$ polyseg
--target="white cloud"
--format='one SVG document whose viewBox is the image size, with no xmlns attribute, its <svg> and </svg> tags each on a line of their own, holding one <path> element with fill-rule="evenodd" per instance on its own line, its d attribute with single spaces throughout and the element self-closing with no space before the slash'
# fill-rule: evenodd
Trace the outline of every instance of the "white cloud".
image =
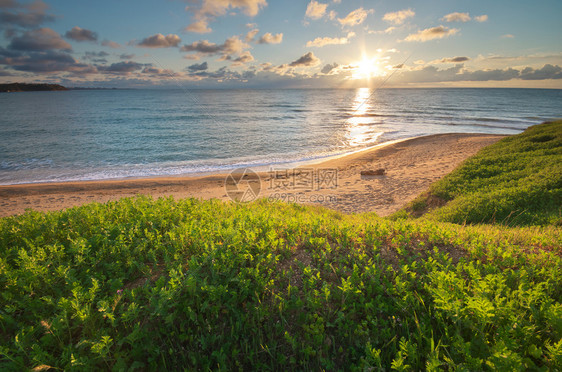
<svg viewBox="0 0 562 372">
<path fill-rule="evenodd" d="M 469 13 L 465 13 L 455 12 L 446 15 L 441 19 L 447 22 L 467 22 L 471 20 Z"/>
<path fill-rule="evenodd" d="M 478 22 L 486 22 L 488 19 L 488 15 L 479 15 L 481 16 L 474 17 L 474 20 Z"/>
<path fill-rule="evenodd" d="M 259 31 L 259 29 L 253 29 L 246 34 L 245 39 L 246 42 L 250 42 L 254 40 L 255 37 Z"/>
<path fill-rule="evenodd" d="M 260 44 L 278 44 L 282 42 L 283 37 L 283 33 L 279 33 L 275 35 L 272 35 L 272 34 L 268 32 L 261 36 L 261 37 L 258 42 Z"/>
<path fill-rule="evenodd" d="M 213 31 L 208 26 L 209 22 L 216 17 L 225 15 L 230 10 L 235 10 L 240 9 L 245 14 L 252 17 L 257 15 L 262 7 L 267 6 L 267 0 L 202 0 L 201 5 L 194 11 L 194 22 L 187 26 L 184 30 L 199 33 L 207 33 Z M 192 10 L 192 7 L 187 7 L 186 10 Z"/>
<path fill-rule="evenodd" d="M 320 3 L 314 0 L 310 0 L 312 1 L 308 4 L 306 11 L 306 17 L 313 19 L 319 19 L 323 17 L 325 15 L 328 4 L 326 4 Z"/>
<path fill-rule="evenodd" d="M 184 31 L 188 31 L 198 33 L 209 33 L 213 30 L 208 27 L 208 20 L 206 19 L 202 19 L 191 24 L 184 28 Z"/>
<path fill-rule="evenodd" d="M 415 12 L 410 9 L 406 9 L 395 12 L 386 13 L 383 18 L 385 21 L 398 25 L 402 24 L 406 19 L 414 16 Z"/>
<path fill-rule="evenodd" d="M 502 35 L 501 38 L 512 38 L 516 37 L 512 34 L 504 34 L 506 35 Z"/>
<path fill-rule="evenodd" d="M 450 29 L 441 25 L 442 26 L 433 27 L 418 31 L 417 33 L 408 35 L 403 41 L 417 41 L 424 42 L 435 39 L 441 39 L 455 34 L 460 30 L 456 29 Z"/>
<path fill-rule="evenodd" d="M 328 45 L 337 45 L 348 44 L 350 40 L 346 37 L 339 38 L 323 37 L 318 37 L 313 40 L 307 42 L 306 47 L 322 47 Z"/>
<path fill-rule="evenodd" d="M 368 33 L 371 34 L 389 34 L 396 30 L 397 28 L 398 27 L 391 26 L 383 30 L 377 31 L 373 30 L 369 30 Z"/>
<path fill-rule="evenodd" d="M 349 13 L 346 17 L 342 18 L 338 18 L 339 23 L 343 26 L 353 26 L 358 25 L 364 22 L 368 14 L 374 13 L 374 9 L 366 10 L 361 7 Z"/>
<path fill-rule="evenodd" d="M 240 54 L 240 56 L 233 60 L 233 66 L 238 66 L 246 64 L 246 63 L 254 61 L 254 57 L 252 55 L 249 51 L 244 51 L 244 52 Z"/>
</svg>

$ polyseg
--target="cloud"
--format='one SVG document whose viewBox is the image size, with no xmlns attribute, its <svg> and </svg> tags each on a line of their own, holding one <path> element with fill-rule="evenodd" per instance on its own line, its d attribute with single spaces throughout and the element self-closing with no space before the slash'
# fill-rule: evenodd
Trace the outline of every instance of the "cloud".
<svg viewBox="0 0 562 372">
<path fill-rule="evenodd" d="M 262 35 L 258 42 L 260 44 L 278 44 L 282 42 L 283 37 L 283 33 L 279 33 L 275 35 L 270 34 L 269 32 Z"/>
<path fill-rule="evenodd" d="M 212 29 L 208 27 L 208 20 L 204 19 L 206 20 L 200 20 L 192 23 L 183 29 L 186 31 L 198 33 L 202 34 L 204 33 L 208 33 L 212 32 Z"/>
<path fill-rule="evenodd" d="M 309 52 L 289 64 L 290 67 L 309 67 L 318 65 L 320 63 L 320 59 L 319 59 L 311 52 Z"/>
<path fill-rule="evenodd" d="M 469 13 L 465 13 L 455 12 L 446 15 L 441 19 L 447 22 L 467 22 L 471 20 Z"/>
<path fill-rule="evenodd" d="M 81 27 L 75 26 L 70 30 L 65 33 L 65 37 L 79 42 L 85 41 L 89 41 L 96 42 L 98 37 L 97 33 L 90 30 L 79 28 Z"/>
<path fill-rule="evenodd" d="M 46 22 L 50 22 L 55 20 L 55 16 L 46 13 L 48 6 L 42 0 L 37 0 L 31 3 L 24 4 L 20 4 L 15 1 L 9 0 L 2 0 L 0 3 L 0 25 L 5 26 L 16 26 L 24 28 L 34 28 Z"/>
<path fill-rule="evenodd" d="M 392 23 L 396 25 L 399 25 L 403 23 L 406 19 L 414 16 L 415 12 L 410 9 L 406 9 L 395 12 L 386 13 L 383 18 L 383 20 Z"/>
<path fill-rule="evenodd" d="M 252 29 L 246 34 L 245 39 L 246 42 L 252 42 L 259 31 L 259 29 Z"/>
<path fill-rule="evenodd" d="M 510 80 L 519 77 L 519 71 L 511 68 L 506 69 L 501 69 L 479 70 L 471 72 L 466 72 L 460 75 L 458 78 L 464 81 L 488 81 L 492 80 L 497 81 L 501 81 Z"/>
<path fill-rule="evenodd" d="M 150 77 L 165 78 L 172 78 L 176 77 L 181 76 L 181 74 L 169 69 L 162 69 L 149 66 L 150 67 L 144 67 L 141 72 L 142 74 L 146 74 L 152 76 Z"/>
<path fill-rule="evenodd" d="M 459 56 L 457 57 L 447 58 L 443 58 L 439 60 L 436 60 L 429 63 L 461 63 L 470 60 L 470 58 L 469 57 Z"/>
<path fill-rule="evenodd" d="M 249 51 L 244 51 L 240 56 L 233 60 L 233 66 L 238 66 L 254 61 L 254 57 L 252 55 Z"/>
<path fill-rule="evenodd" d="M 524 80 L 534 80 L 557 79 L 562 79 L 562 68 L 557 65 L 546 64 L 542 68 L 538 69 L 534 69 L 530 67 L 524 68 L 521 72 L 520 78 Z"/>
<path fill-rule="evenodd" d="M 480 16 L 474 17 L 474 20 L 478 22 L 486 22 L 488 19 L 488 15 L 482 15 Z"/>
<path fill-rule="evenodd" d="M 322 47 L 328 45 L 337 45 L 348 44 L 350 40 L 346 37 L 339 38 L 323 37 L 318 37 L 313 40 L 307 42 L 306 47 Z"/>
<path fill-rule="evenodd" d="M 184 52 L 194 52 L 205 55 L 222 54 L 221 60 L 228 60 L 233 55 L 239 54 L 251 46 L 240 40 L 238 36 L 233 36 L 225 40 L 223 44 L 212 43 L 206 40 L 197 41 L 190 44 L 183 45 L 180 50 Z"/>
<path fill-rule="evenodd" d="M 200 71 L 190 72 L 188 75 L 196 80 L 209 79 L 213 79 L 220 83 L 227 81 L 246 81 L 256 76 L 256 71 L 244 71 L 240 73 L 236 71 L 232 71 L 224 67 L 222 67 L 215 71 Z"/>
<path fill-rule="evenodd" d="M 371 10 L 366 10 L 361 7 L 349 13 L 346 17 L 342 18 L 338 18 L 339 23 L 343 26 L 354 26 L 363 23 L 366 18 L 370 13 L 374 13 L 374 10 L 370 9 Z"/>
<path fill-rule="evenodd" d="M 71 50 L 70 44 L 63 40 L 59 34 L 50 28 L 42 28 L 25 32 L 22 36 L 13 38 L 8 47 L 15 50 L 30 51 L 55 50 Z"/>
<path fill-rule="evenodd" d="M 339 66 L 337 63 L 332 63 L 334 64 L 327 64 L 321 69 L 321 73 L 325 74 L 329 74 Z"/>
<path fill-rule="evenodd" d="M 135 56 L 135 54 L 122 54 L 118 56 L 120 57 L 118 58 L 125 60 L 129 60 L 134 58 Z"/>
<path fill-rule="evenodd" d="M 148 37 L 144 39 L 139 43 L 137 45 L 141 47 L 154 48 L 158 48 L 177 47 L 181 40 L 179 36 L 174 34 L 169 34 L 165 36 L 159 33 Z"/>
<path fill-rule="evenodd" d="M 307 7 L 305 16 L 312 19 L 319 19 L 323 17 L 325 15 L 328 4 L 326 4 L 320 3 L 314 0 L 311 0 Z"/>
<path fill-rule="evenodd" d="M 460 30 L 456 29 L 450 29 L 441 25 L 436 27 L 429 28 L 416 32 L 418 33 L 408 35 L 403 41 L 417 41 L 424 42 L 435 39 L 441 39 L 455 34 Z"/>
<path fill-rule="evenodd" d="M 208 69 L 208 63 L 206 62 L 204 62 L 200 64 L 193 64 L 187 67 L 188 70 L 191 71 L 203 71 Z"/>
<path fill-rule="evenodd" d="M 404 82 L 415 83 L 442 82 L 479 81 L 506 81 L 514 79 L 529 80 L 537 80 L 562 79 L 562 68 L 558 65 L 545 64 L 542 68 L 536 69 L 529 67 L 519 70 L 513 68 L 497 69 L 487 69 L 471 71 L 464 69 L 462 64 L 459 64 L 446 69 L 439 69 L 433 65 L 402 72 L 399 79 Z"/>
<path fill-rule="evenodd" d="M 145 65 L 132 61 L 128 61 L 124 62 L 120 62 L 114 63 L 108 66 L 98 66 L 98 70 L 106 73 L 115 74 L 126 75 L 132 72 L 134 72 L 142 69 Z"/>
<path fill-rule="evenodd" d="M 426 66 L 424 68 L 401 72 L 400 80 L 410 83 L 446 82 L 473 81 L 504 81 L 513 79 L 519 77 L 519 71 L 511 68 L 490 70 L 479 70 L 473 71 L 463 70 L 463 64 L 459 64 L 446 69 L 439 69 L 434 66 Z"/>
<path fill-rule="evenodd" d="M 244 49 L 246 49 L 250 47 L 249 45 L 240 40 L 238 36 L 233 36 L 225 40 L 224 44 L 222 46 L 222 52 L 225 54 L 229 55 L 241 53 Z M 281 33 L 281 37 L 282 39 L 282 35 Z"/>
<path fill-rule="evenodd" d="M 121 48 L 121 46 L 120 44 L 113 41 L 107 40 L 103 40 L 101 44 L 103 46 L 109 47 L 114 49 Z"/>
<path fill-rule="evenodd" d="M 0 8 L 13 8 L 18 7 L 19 4 L 14 0 L 0 0 Z"/>
<path fill-rule="evenodd" d="M 374 30 L 369 30 L 368 33 L 371 34 L 389 34 L 396 30 L 397 28 L 398 27 L 391 26 L 383 30 L 376 31 Z"/>
<path fill-rule="evenodd" d="M 14 51 L 9 51 L 0 47 L 0 64 L 6 65 L 17 71 L 31 72 L 40 74 L 60 72 L 69 72 L 75 74 L 83 74 L 94 73 L 97 71 L 95 67 L 90 65 L 77 62 L 70 54 L 57 51 L 34 51 L 25 53 Z"/>
<path fill-rule="evenodd" d="M 512 34 L 504 34 L 506 35 L 502 35 L 501 38 L 512 38 L 516 37 Z"/>
<path fill-rule="evenodd" d="M 220 52 L 224 47 L 215 43 L 212 43 L 207 40 L 200 40 L 202 41 L 197 41 L 190 44 L 187 44 L 181 47 L 180 50 L 186 52 L 197 52 L 205 54 L 214 54 Z"/>
<path fill-rule="evenodd" d="M 240 9 L 245 14 L 252 17 L 257 15 L 262 7 L 267 6 L 267 0 L 201 0 L 201 4 L 197 7 L 188 7 L 185 9 L 190 10 L 194 9 L 194 13 L 193 17 L 194 21 L 184 29 L 187 31 L 199 33 L 207 33 L 212 31 L 212 29 L 208 27 L 209 22 L 213 20 L 216 17 L 225 15 L 227 11 Z"/>
<path fill-rule="evenodd" d="M 104 63 L 108 61 L 103 57 L 109 56 L 109 53 L 108 53 L 104 51 L 97 52 L 91 51 L 87 51 L 84 56 L 83 59 L 88 60 L 99 63 Z"/>
<path fill-rule="evenodd" d="M 187 54 L 182 57 L 182 58 L 188 60 L 199 60 L 201 59 L 201 55 L 197 54 Z"/>
<path fill-rule="evenodd" d="M 0 67 L 0 76 L 13 76 L 13 74 L 7 70 L 3 68 Z"/>
</svg>

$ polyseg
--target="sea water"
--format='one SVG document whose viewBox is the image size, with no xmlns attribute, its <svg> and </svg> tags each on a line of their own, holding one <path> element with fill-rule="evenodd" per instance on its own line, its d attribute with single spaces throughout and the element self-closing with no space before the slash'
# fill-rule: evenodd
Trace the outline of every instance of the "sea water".
<svg viewBox="0 0 562 372">
<path fill-rule="evenodd" d="M 55 92 L 0 93 L 0 184 L 108 179 L 134 177 L 163 176 L 222 172 L 241 167 L 279 166 L 340 155 L 389 141 L 430 134 L 458 132 L 469 133 L 517 134 L 531 125 L 562 117 L 562 90 L 518 89 L 442 89 L 225 90 L 75 90 Z"/>
</svg>

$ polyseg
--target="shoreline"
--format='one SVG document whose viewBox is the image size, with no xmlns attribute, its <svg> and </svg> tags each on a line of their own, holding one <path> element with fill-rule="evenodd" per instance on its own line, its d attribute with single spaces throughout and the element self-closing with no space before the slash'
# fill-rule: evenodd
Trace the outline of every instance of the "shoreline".
<svg viewBox="0 0 562 372">
<path fill-rule="evenodd" d="M 387 141 L 363 148 L 338 154 L 326 155 L 298 160 L 285 162 L 261 163 L 253 165 L 250 163 L 244 164 L 240 164 L 234 167 L 229 166 L 219 170 L 202 171 L 198 171 L 175 174 L 130 176 L 94 179 L 75 179 L 47 181 L 43 180 L 35 181 L 26 181 L 8 184 L 4 184 L 0 183 L 0 187 L 11 186 L 43 185 L 94 182 L 129 181 L 153 179 L 173 178 L 195 178 L 219 175 L 226 175 L 237 169 L 244 168 L 252 169 L 259 173 L 266 172 L 272 168 L 294 168 L 314 165 L 322 163 L 355 154 L 360 152 L 373 150 L 382 147 L 396 143 L 432 135 L 423 135 Z"/>
<path fill-rule="evenodd" d="M 381 216 L 393 213 L 412 200 L 432 183 L 452 171 L 458 164 L 484 147 L 507 136 L 503 135 L 468 133 L 447 133 L 416 137 L 386 142 L 349 153 L 308 162 L 286 163 L 271 168 L 285 170 L 288 166 L 310 170 L 317 176 L 322 169 L 336 169 L 337 186 L 297 188 L 293 178 L 285 176 L 280 183 L 271 173 L 257 167 L 247 167 L 259 173 L 261 189 L 260 196 L 308 204 L 319 204 L 346 213 L 375 212 Z M 105 202 L 140 194 L 151 195 L 155 198 L 166 196 L 178 198 L 192 197 L 205 199 L 216 198 L 230 201 L 225 188 L 225 180 L 229 172 L 203 175 L 186 175 L 83 181 L 53 182 L 0 185 L 0 218 L 23 213 L 28 208 L 41 211 L 59 210 L 93 202 Z M 384 176 L 362 177 L 359 171 L 380 168 L 387 170 Z M 293 186 L 278 188 L 271 185 L 288 184 L 293 182 Z"/>
</svg>

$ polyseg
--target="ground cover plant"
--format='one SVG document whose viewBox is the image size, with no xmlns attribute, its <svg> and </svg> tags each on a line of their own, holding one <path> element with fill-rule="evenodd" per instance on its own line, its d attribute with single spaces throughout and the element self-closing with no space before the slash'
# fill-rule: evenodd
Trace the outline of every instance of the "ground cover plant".
<svg viewBox="0 0 562 372">
<path fill-rule="evenodd" d="M 424 212 L 432 201 L 449 202 L 417 219 L 408 218 L 417 211 L 413 207 L 385 220 L 373 214 L 345 215 L 322 208 L 262 200 L 247 204 L 140 197 L 102 204 L 96 203 L 48 214 L 30 211 L 20 216 L 0 219 L 0 370 L 209 370 L 538 370 L 562 370 L 562 228 L 559 224 L 560 184 L 553 161 L 560 156 L 560 122 L 538 126 L 482 151 L 416 201 Z M 509 208 L 519 208 L 519 192 L 534 182 L 538 191 L 526 194 L 526 209 L 515 216 Z M 470 209 L 472 203 L 497 200 L 492 209 Z M 536 160 L 533 173 L 526 165 Z M 510 175 L 512 181 L 503 178 L 502 171 Z"/>
<path fill-rule="evenodd" d="M 428 192 L 416 199 L 406 210 L 413 216 L 424 215 L 424 218 L 457 223 L 498 223 L 512 226 L 562 224 L 562 120 L 530 127 L 521 134 L 503 139 L 497 143 L 483 149 L 476 155 L 468 159 L 459 167 L 441 180 L 433 184 Z"/>
<path fill-rule="evenodd" d="M 560 228 L 465 227 L 439 222 L 382 219 L 370 214 L 346 216 L 326 209 L 262 201 L 243 205 L 209 201 L 137 198 L 104 204 L 93 204 L 53 213 L 29 212 L 21 216 L 0 220 L 0 279 L 1 295 L 0 369 L 9 370 L 62 368 L 82 370 L 213 369 L 362 370 L 366 368 L 402 370 L 436 369 L 489 370 L 562 369 L 561 239 Z"/>
</svg>

